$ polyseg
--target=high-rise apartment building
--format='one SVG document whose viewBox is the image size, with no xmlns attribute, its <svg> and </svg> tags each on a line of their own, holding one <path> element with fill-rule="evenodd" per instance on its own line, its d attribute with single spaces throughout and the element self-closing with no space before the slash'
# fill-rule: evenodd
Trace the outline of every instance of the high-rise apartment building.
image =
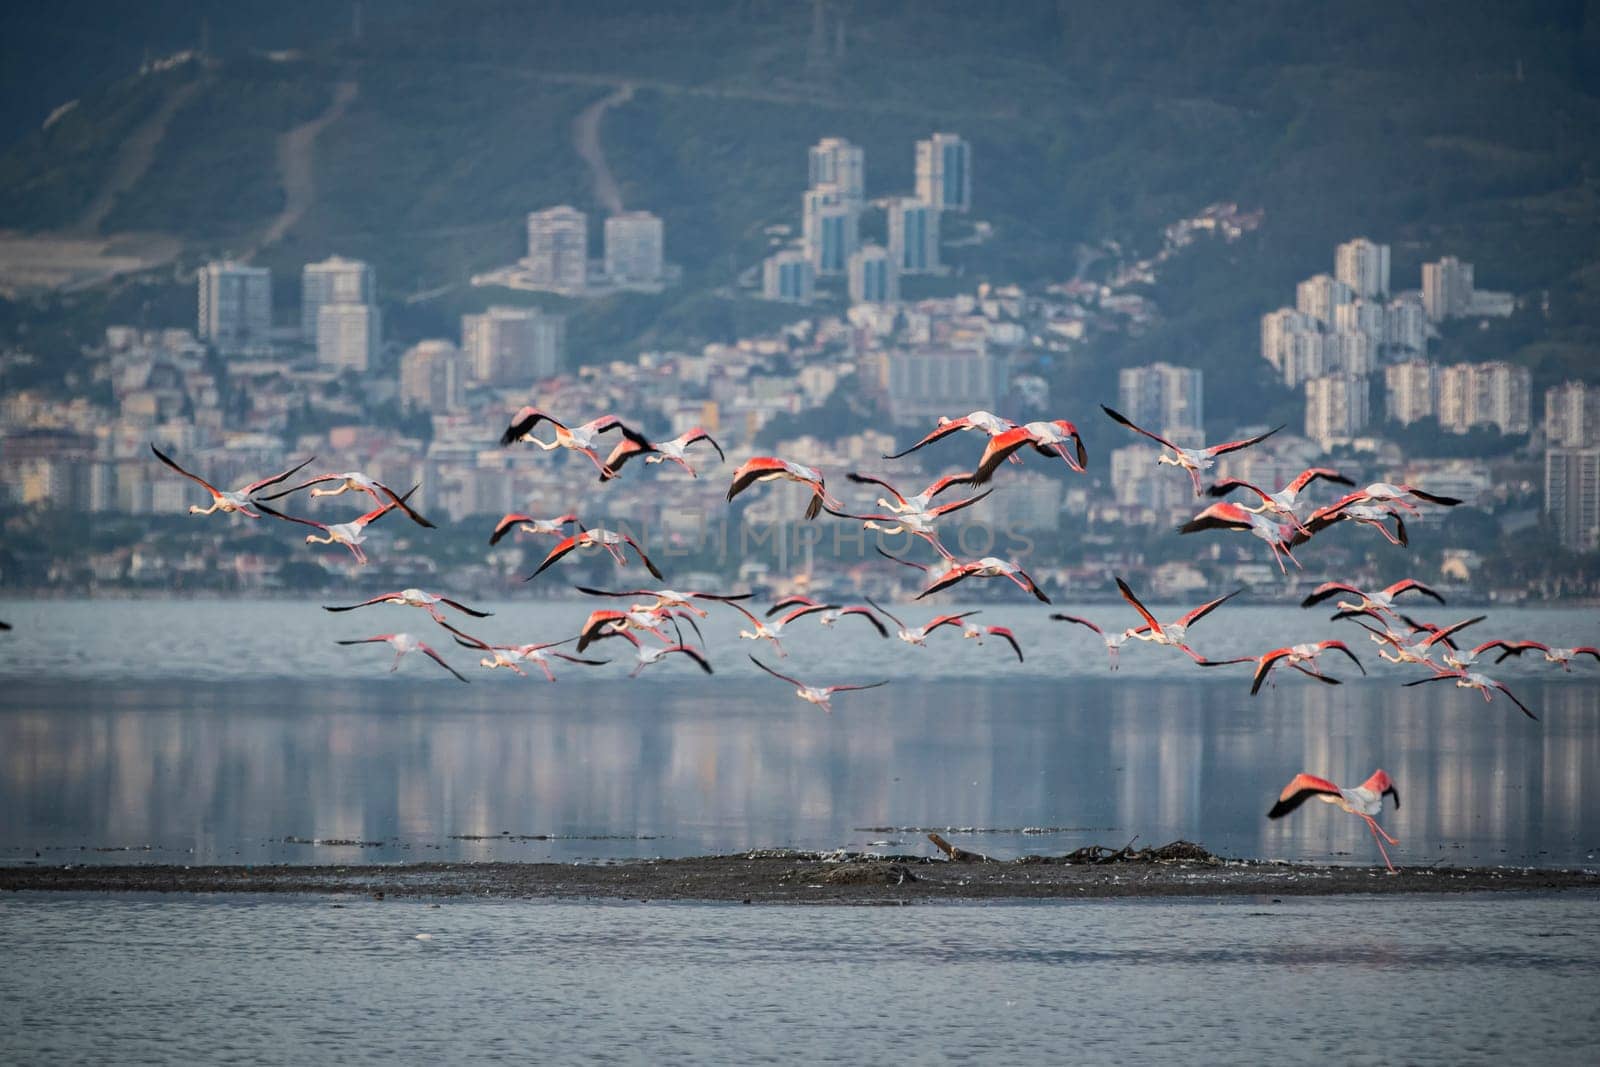
<svg viewBox="0 0 1600 1067">
<path fill-rule="evenodd" d="M 198 273 L 198 336 L 223 352 L 232 352 L 269 343 L 271 324 L 271 273 L 265 268 L 250 267 L 231 261 L 212 261 Z"/>
<path fill-rule="evenodd" d="M 1593 552 L 1600 546 L 1600 448 L 1549 448 L 1545 455 L 1545 510 L 1552 518 L 1563 546 L 1576 552 Z"/>
<path fill-rule="evenodd" d="M 1169 437 L 1203 429 L 1203 372 L 1193 368 L 1157 363 L 1152 365 L 1122 369 L 1119 373 L 1119 411 L 1135 422 Z"/>
<path fill-rule="evenodd" d="M 1428 318 L 1435 323 L 1468 314 L 1473 303 L 1474 277 L 1473 265 L 1448 256 L 1436 262 L 1424 264 L 1422 270 L 1422 290 L 1423 302 Z"/>
<path fill-rule="evenodd" d="M 940 266 L 939 247 L 939 211 L 924 200 L 909 198 L 896 198 L 890 202 L 887 214 L 889 252 L 899 274 L 921 274 L 937 272 Z"/>
<path fill-rule="evenodd" d="M 456 346 L 448 340 L 426 340 L 405 351 L 401 359 L 399 396 L 402 403 L 412 408 L 437 413 L 444 413 L 461 408 L 462 389 L 467 376 L 467 366 L 465 358 Z"/>
<path fill-rule="evenodd" d="M 1476 425 L 1493 425 L 1503 434 L 1528 433 L 1531 427 L 1531 373 L 1528 369 L 1499 361 L 1474 364 L 1456 364 L 1444 367 L 1439 371 L 1438 418 L 1442 428 L 1458 434 L 1465 434 Z"/>
<path fill-rule="evenodd" d="M 1365 376 L 1375 372 L 1377 360 L 1377 342 L 1366 333 L 1340 330 L 1326 336 L 1324 342 L 1324 355 L 1327 372 Z"/>
<path fill-rule="evenodd" d="M 805 305 L 810 304 L 814 296 L 815 272 L 810 260 L 804 252 L 797 250 L 786 250 L 768 257 L 763 263 L 763 295 L 765 299 Z"/>
<path fill-rule="evenodd" d="M 645 211 L 633 211 L 610 216 L 604 222 L 604 259 L 606 276 L 613 282 L 654 284 L 660 281 L 663 273 L 664 233 L 662 221 L 658 216 Z"/>
<path fill-rule="evenodd" d="M 554 376 L 562 365 L 566 323 L 562 316 L 543 312 L 537 308 L 495 306 L 482 313 L 462 316 L 462 346 L 472 378 L 477 381 L 498 385 L 523 385 Z"/>
<path fill-rule="evenodd" d="M 951 410 L 996 409 L 1005 396 L 1007 385 L 1007 359 L 990 354 L 983 348 L 929 347 L 925 348 L 893 350 L 887 354 L 889 415 L 895 423 L 921 423 Z"/>
<path fill-rule="evenodd" d="M 877 244 L 868 244 L 859 249 L 849 260 L 849 293 L 852 303 L 893 303 L 899 301 L 899 283 L 898 272 L 888 250 Z"/>
<path fill-rule="evenodd" d="M 1261 356 L 1282 374 L 1296 334 L 1318 332 L 1317 320 L 1297 309 L 1284 307 L 1263 315 L 1261 319 Z"/>
<path fill-rule="evenodd" d="M 1436 365 L 1424 359 L 1416 359 L 1385 367 L 1386 411 L 1388 420 L 1405 425 L 1437 414 L 1438 370 Z"/>
<path fill-rule="evenodd" d="M 1421 353 L 1426 351 L 1427 343 L 1428 318 L 1421 296 L 1414 294 L 1392 300 L 1387 307 L 1384 341 L 1389 347 Z"/>
<path fill-rule="evenodd" d="M 818 276 L 844 274 L 849 258 L 859 246 L 859 206 L 837 188 L 826 186 L 807 190 L 803 202 L 803 241 L 806 254 Z"/>
<path fill-rule="evenodd" d="M 809 150 L 809 188 L 832 187 L 859 206 L 864 198 L 864 154 L 862 148 L 854 145 L 846 139 L 830 137 L 821 140 Z"/>
<path fill-rule="evenodd" d="M 1330 327 L 1334 322 L 1337 308 L 1354 300 L 1356 295 L 1349 285 L 1327 274 L 1320 274 L 1299 283 L 1296 292 L 1296 309 Z"/>
<path fill-rule="evenodd" d="M 1375 346 L 1386 343 L 1388 310 L 1385 304 L 1358 297 L 1349 303 L 1337 306 L 1334 310 L 1333 327 L 1339 333 L 1361 333 L 1370 337 Z"/>
<path fill-rule="evenodd" d="M 535 286 L 559 292 L 581 292 L 587 283 L 587 216 L 569 205 L 562 205 L 529 214 L 527 218 L 528 251 L 523 262 L 530 280 Z"/>
<path fill-rule="evenodd" d="M 1544 428 L 1547 447 L 1586 448 L 1600 446 L 1600 388 L 1577 381 L 1570 381 L 1545 391 Z"/>
<path fill-rule="evenodd" d="M 381 333 L 381 312 L 375 305 L 359 303 L 323 303 L 319 309 L 315 338 L 319 364 L 325 367 L 364 373 L 371 367 L 377 354 Z"/>
<path fill-rule="evenodd" d="M 1338 280 L 1349 286 L 1358 297 L 1369 299 L 1385 296 L 1389 293 L 1390 267 L 1390 245 L 1375 243 L 1362 236 L 1337 246 L 1335 258 L 1335 275 Z"/>
<path fill-rule="evenodd" d="M 1367 427 L 1369 420 L 1368 382 L 1366 378 L 1353 375 L 1329 375 L 1305 381 L 1306 408 L 1305 419 L 1305 436 L 1316 441 L 1325 449 L 1337 442 L 1346 441 L 1358 435 Z"/>
<path fill-rule="evenodd" d="M 376 305 L 375 279 L 373 269 L 365 262 L 334 256 L 324 261 L 307 264 L 302 271 L 301 304 L 301 336 L 304 343 L 315 343 L 319 333 L 319 311 L 324 304 Z"/>
<path fill-rule="evenodd" d="M 967 212 L 971 205 L 971 151 L 968 143 L 956 134 L 934 133 L 930 139 L 917 141 L 915 154 L 916 197 L 939 211 Z"/>
</svg>

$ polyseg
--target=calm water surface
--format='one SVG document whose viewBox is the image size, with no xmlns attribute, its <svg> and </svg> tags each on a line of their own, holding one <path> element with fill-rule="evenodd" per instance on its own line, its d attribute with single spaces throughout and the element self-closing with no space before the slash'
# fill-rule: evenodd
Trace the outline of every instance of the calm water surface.
<svg viewBox="0 0 1600 1067">
<path fill-rule="evenodd" d="M 1247 667 L 1203 672 L 1170 650 L 1134 645 L 1114 675 L 1092 634 L 1046 620 L 1051 608 L 985 605 L 978 621 L 1012 626 L 1028 657 L 1022 665 L 994 640 L 981 648 L 948 632 L 920 650 L 881 640 L 856 619 L 828 631 L 805 620 L 790 632 L 781 670 L 823 683 L 892 680 L 885 688 L 842 696 L 828 717 L 749 664 L 735 614 L 719 609 L 705 625 L 716 677 L 668 660 L 631 682 L 621 661 L 597 669 L 557 663 L 558 684 L 483 671 L 420 611 L 386 606 L 335 616 L 293 602 L 8 602 L 0 614 L 16 626 L 0 648 L 0 862 L 378 862 L 443 859 L 576 860 L 703 853 L 775 846 L 928 852 L 925 828 L 969 830 L 967 845 L 998 856 L 1184 837 L 1229 854 L 1368 864 L 1377 858 L 1362 823 L 1319 805 L 1275 824 L 1262 818 L 1283 783 L 1302 769 L 1354 784 L 1381 765 L 1397 780 L 1405 806 L 1384 816 L 1401 863 L 1595 865 L 1600 835 L 1600 672 L 1585 664 L 1566 674 L 1539 661 L 1494 668 L 1542 718 L 1446 685 L 1400 688 L 1413 674 L 1379 662 L 1354 628 L 1342 632 L 1317 612 L 1230 605 L 1195 628 L 1193 642 L 1215 658 L 1343 633 L 1373 676 L 1329 662 L 1345 685 L 1327 688 L 1295 675 L 1251 699 Z M 590 604 L 491 604 L 497 615 L 469 627 L 491 641 L 548 641 L 574 631 Z M 1493 611 L 1480 639 L 1499 635 L 1591 644 L 1600 634 L 1592 612 Z M 474 683 L 462 686 L 416 655 L 391 675 L 386 647 L 338 648 L 334 640 L 407 628 L 434 642 Z M 1119 627 L 1130 621 L 1125 606 L 1068 609 Z M 1428 617 L 1450 622 L 1473 611 L 1432 608 Z M 915 625 L 934 609 L 895 609 Z"/>
<path fill-rule="evenodd" d="M 67 898 L 21 895 L 0 900 L 0 1048 L 10 1062 L 431 1062 L 467 1060 L 673 1062 L 1153 1062 L 1592 1063 L 1600 1006 L 1600 909 L 1594 896 L 1137 902 L 878 909 L 540 903 L 428 903 L 314 900 Z"/>
</svg>

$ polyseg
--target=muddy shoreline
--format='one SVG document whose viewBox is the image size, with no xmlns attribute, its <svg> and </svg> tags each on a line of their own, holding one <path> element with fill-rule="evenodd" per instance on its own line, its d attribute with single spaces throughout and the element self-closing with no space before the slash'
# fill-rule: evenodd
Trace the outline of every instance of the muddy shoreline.
<svg viewBox="0 0 1600 1067">
<path fill-rule="evenodd" d="M 1411 867 L 1390 875 L 1381 867 L 1330 866 L 1227 860 L 1207 855 L 1187 858 L 1070 862 L 1065 858 L 991 861 L 762 851 L 733 855 L 591 864 L 516 863 L 512 862 L 367 865 L 175 866 L 168 865 L 0 866 L 0 892 L 358 895 L 379 898 L 579 899 L 748 903 L 899 904 L 973 901 L 1503 892 L 1600 891 L 1600 872 L 1552 869 Z"/>
</svg>

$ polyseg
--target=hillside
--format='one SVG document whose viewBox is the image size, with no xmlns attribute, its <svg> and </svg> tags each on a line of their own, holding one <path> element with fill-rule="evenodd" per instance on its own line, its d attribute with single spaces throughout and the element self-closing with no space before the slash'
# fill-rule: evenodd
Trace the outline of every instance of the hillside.
<svg viewBox="0 0 1600 1067">
<path fill-rule="evenodd" d="M 1117 366 L 1160 357 L 1207 367 L 1214 415 L 1282 402 L 1272 387 L 1254 383 L 1257 316 L 1292 299 L 1295 280 L 1331 266 L 1334 243 L 1361 233 L 1393 244 L 1396 285 L 1415 285 L 1421 261 L 1452 253 L 1476 262 L 1480 286 L 1549 296 L 1550 314 L 1496 328 L 1497 352 L 1532 364 L 1541 381 L 1600 366 L 1600 3 L 1348 4 L 1323 11 L 1245 0 L 1186 5 L 1037 3 L 978 10 L 964 3 L 824 3 L 814 8 L 779 2 L 524 5 L 505 0 L 438 8 L 415 2 L 369 11 L 361 42 L 302 39 L 275 22 L 272 41 L 302 49 L 290 62 L 250 54 L 247 28 L 229 23 L 234 48 L 205 63 L 87 88 L 71 113 L 12 142 L 0 157 L 0 228 L 56 232 L 76 225 L 117 169 L 124 141 L 174 94 L 184 93 L 141 176 L 115 196 L 101 232 L 158 231 L 182 237 L 187 266 L 213 254 L 250 252 L 285 208 L 281 138 L 328 110 L 342 84 L 356 92 L 312 147 L 310 207 L 254 260 L 274 269 L 286 315 L 300 264 L 336 251 L 375 262 L 397 340 L 454 331 L 455 316 L 499 298 L 461 283 L 519 254 L 525 211 L 563 201 L 599 213 L 570 132 L 575 114 L 625 81 L 639 91 L 605 116 L 600 140 L 627 204 L 665 217 L 669 257 L 685 266 L 685 285 L 659 297 L 628 297 L 572 308 L 574 351 L 582 360 L 630 353 L 642 344 L 699 343 L 767 319 L 771 310 L 708 296 L 761 256 L 768 224 L 797 224 L 808 144 L 840 134 L 866 147 L 868 197 L 910 189 L 913 141 L 935 129 L 955 129 L 974 143 L 975 215 L 994 223 L 996 240 L 952 257 L 965 279 L 1032 282 L 1071 275 L 1079 243 L 1115 239 L 1130 249 L 1152 249 L 1165 223 L 1219 198 L 1267 210 L 1266 225 L 1244 242 L 1184 256 L 1156 285 L 1165 319 L 1145 337 L 1107 342 L 1056 371 L 1063 389 L 1100 392 Z M 127 297 L 108 292 L 27 312 L 66 324 Z M 157 308 L 185 303 L 145 285 L 139 301 Z M 1448 342 L 1479 355 L 1486 338 Z"/>
</svg>

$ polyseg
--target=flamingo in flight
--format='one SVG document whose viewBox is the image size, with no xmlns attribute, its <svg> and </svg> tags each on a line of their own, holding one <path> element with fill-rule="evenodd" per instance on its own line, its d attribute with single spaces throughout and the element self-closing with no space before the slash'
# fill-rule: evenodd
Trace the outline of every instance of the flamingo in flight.
<svg viewBox="0 0 1600 1067">
<path fill-rule="evenodd" d="M 1392 795 L 1397 810 L 1400 805 L 1399 793 L 1385 771 L 1378 769 L 1361 786 L 1345 789 L 1325 779 L 1303 773 L 1296 775 L 1283 790 L 1267 817 L 1274 820 L 1284 817 L 1313 797 L 1365 819 L 1390 873 L 1396 872 L 1384 846 L 1384 841 L 1398 845 L 1398 841 L 1380 829 L 1373 817 L 1382 813 L 1384 797 Z"/>
<path fill-rule="evenodd" d="M 591 596 L 614 598 L 649 597 L 655 599 L 654 610 L 665 608 L 680 608 L 704 619 L 709 613 L 694 604 L 693 600 L 703 600 L 715 602 L 730 602 L 750 599 L 754 593 L 732 594 L 719 594 L 696 592 L 682 592 L 670 589 L 609 591 L 583 586 L 574 586 L 578 591 Z"/>
<path fill-rule="evenodd" d="M 1016 427 L 1016 423 L 987 411 L 977 410 L 959 418 L 939 417 L 935 429 L 909 448 L 891 455 L 885 455 L 884 459 L 898 459 L 958 431 L 973 430 L 987 434 L 991 438 Z"/>
<path fill-rule="evenodd" d="M 1124 580 L 1118 577 L 1116 583 L 1121 594 L 1145 620 L 1145 625 L 1128 630 L 1126 635 L 1137 640 L 1146 641 L 1177 648 L 1198 662 L 1202 660 L 1201 656 L 1185 642 L 1188 629 L 1243 590 L 1237 590 L 1205 603 L 1185 614 L 1175 621 L 1164 625 L 1160 623 L 1138 598 Z"/>
<path fill-rule="evenodd" d="M 1600 649 L 1590 646 L 1582 646 L 1574 648 L 1559 648 L 1532 641 L 1521 641 L 1508 644 L 1506 649 L 1496 660 L 1496 664 L 1511 656 L 1519 656 L 1522 652 L 1532 650 L 1541 652 L 1547 663 L 1558 664 L 1566 671 L 1571 672 L 1571 660 L 1581 655 L 1587 655 L 1600 663 Z"/>
<path fill-rule="evenodd" d="M 475 610 L 445 596 L 429 593 L 417 588 L 409 588 L 379 595 L 353 605 L 339 606 L 324 606 L 324 610 L 330 612 L 345 612 L 368 606 L 387 603 L 407 606 L 426 610 L 434 619 L 442 624 L 444 619 L 439 609 L 440 604 L 476 618 L 490 617 L 492 613 Z"/>
<path fill-rule="evenodd" d="M 944 557 L 952 558 L 951 553 L 938 541 L 935 524 L 937 520 L 948 514 L 970 507 L 984 500 L 994 490 L 987 490 L 974 496 L 919 510 L 908 508 L 896 512 L 864 515 L 850 513 L 824 505 L 829 514 L 848 519 L 863 521 L 863 530 L 873 530 L 889 535 L 905 532 L 923 538 Z"/>
<path fill-rule="evenodd" d="M 1481 692 L 1486 702 L 1492 702 L 1493 698 L 1492 689 L 1498 690 L 1505 695 L 1529 718 L 1537 721 L 1538 717 L 1525 705 L 1502 683 L 1480 673 L 1462 670 L 1441 670 L 1435 664 L 1434 669 L 1439 672 L 1431 676 L 1404 683 L 1404 688 L 1435 682 L 1453 680 L 1458 688 L 1475 689 Z"/>
<path fill-rule="evenodd" d="M 629 674 L 629 678 L 636 677 L 641 671 L 670 654 L 678 653 L 686 656 L 694 662 L 708 675 L 714 673 L 711 664 L 699 650 L 687 644 L 679 643 L 660 646 L 646 645 L 631 633 L 625 630 L 619 632 L 618 636 L 624 637 L 633 644 L 637 655 L 637 662 Z"/>
<path fill-rule="evenodd" d="M 514 529 L 529 534 L 562 537 L 566 536 L 564 527 L 568 524 L 579 525 L 578 515 L 571 513 L 565 514 L 552 519 L 539 519 L 520 513 L 508 513 L 499 520 L 492 533 L 488 544 L 495 545 Z"/>
<path fill-rule="evenodd" d="M 956 614 L 943 614 L 936 616 L 923 626 L 912 628 L 884 608 L 871 598 L 867 598 L 868 603 L 892 622 L 897 628 L 896 636 L 905 643 L 916 646 L 924 646 L 932 633 L 940 627 L 948 625 L 959 629 L 963 625 L 962 620 L 980 612 L 972 611 Z"/>
<path fill-rule="evenodd" d="M 1341 640 L 1325 640 L 1320 642 L 1298 644 L 1272 650 L 1258 657 L 1247 657 L 1217 661 L 1201 660 L 1199 665 L 1207 667 L 1246 662 L 1256 664 L 1250 693 L 1254 697 L 1276 667 L 1289 667 L 1327 684 L 1341 684 L 1339 680 L 1321 672 L 1318 658 L 1320 654 L 1331 649 L 1340 652 L 1349 658 L 1365 676 L 1365 670 L 1359 660 Z"/>
<path fill-rule="evenodd" d="M 368 560 L 361 546 L 366 538 L 366 527 L 388 512 L 397 508 L 405 498 L 413 494 L 418 487 L 414 487 L 398 500 L 389 502 L 346 523 L 326 524 L 312 520 L 285 515 L 258 501 L 253 502 L 262 512 L 284 520 L 323 530 L 323 537 L 312 533 L 305 538 L 306 544 L 343 544 L 352 552 L 359 564 L 365 565 Z"/>
<path fill-rule="evenodd" d="M 1298 523 L 1285 522 L 1251 510 L 1232 502 L 1219 502 L 1204 509 L 1191 520 L 1178 527 L 1178 533 L 1187 534 L 1214 529 L 1245 531 L 1267 544 L 1281 572 L 1286 575 L 1285 557 L 1297 567 L 1301 566 L 1292 554 Z"/>
<path fill-rule="evenodd" d="M 184 469 L 152 443 L 149 447 L 160 462 L 203 487 L 212 497 L 211 506 L 204 508 L 192 504 L 188 510 L 190 514 L 208 515 L 218 511 L 225 513 L 238 513 L 250 518 L 260 518 L 258 512 L 251 509 L 259 506 L 259 502 L 251 499 L 252 495 L 260 490 L 282 482 L 315 460 L 314 456 L 295 466 L 278 474 L 252 482 L 237 491 L 220 491 L 202 478 Z"/>
<path fill-rule="evenodd" d="M 626 437 L 616 445 L 605 462 L 607 467 L 616 472 L 634 455 L 643 455 L 645 463 L 652 465 L 670 461 L 676 463 L 693 477 L 698 478 L 697 471 L 687 460 L 687 449 L 697 442 L 706 441 L 716 452 L 720 461 L 725 461 L 725 455 L 721 447 L 704 428 L 697 426 L 675 438 L 649 447 Z M 604 475 L 601 480 L 609 480 Z"/>
<path fill-rule="evenodd" d="M 591 613 L 582 626 L 578 638 L 577 651 L 581 653 L 592 643 L 605 638 L 623 636 L 630 630 L 641 630 L 649 632 L 666 644 L 673 643 L 660 627 L 673 620 L 676 614 L 673 609 L 649 609 L 639 604 L 626 611 L 600 609 Z M 699 637 L 700 631 L 692 616 L 685 613 L 683 617 L 688 620 Z"/>
<path fill-rule="evenodd" d="M 1102 404 L 1102 410 L 1113 420 L 1158 443 L 1165 449 L 1158 458 L 1158 464 L 1180 467 L 1187 471 L 1192 479 L 1196 497 L 1203 493 L 1199 474 L 1214 467 L 1217 457 L 1255 445 L 1283 429 L 1282 425 L 1251 438 L 1198 448 L 1183 448 L 1152 432 L 1140 427 L 1118 412 Z"/>
<path fill-rule="evenodd" d="M 397 670 L 402 658 L 412 651 L 419 651 L 434 661 L 464 684 L 469 681 L 452 667 L 430 646 L 408 633 L 394 633 L 378 635 L 363 639 L 338 640 L 339 645 L 352 645 L 374 643 L 386 643 L 396 650 L 395 660 L 389 669 L 391 673 Z"/>
<path fill-rule="evenodd" d="M 748 460 L 735 471 L 726 498 L 729 502 L 749 487 L 758 483 L 780 479 L 793 481 L 809 486 L 813 491 L 805 514 L 806 519 L 814 519 L 824 505 L 843 506 L 826 492 L 823 474 L 820 470 L 774 457 L 758 456 Z"/>
<path fill-rule="evenodd" d="M 441 625 L 455 636 L 456 643 L 465 647 L 478 649 L 489 654 L 479 660 L 480 666 L 491 669 L 506 668 L 523 677 L 529 676 L 520 664 L 531 663 L 540 668 L 549 682 L 557 681 L 547 659 L 550 655 L 568 662 L 587 665 L 603 665 L 610 661 L 590 659 L 550 650 L 570 643 L 577 638 L 539 644 L 509 645 L 491 645 L 448 624 L 441 621 Z"/>
<path fill-rule="evenodd" d="M 1441 658 L 1445 666 L 1455 671 L 1467 671 L 1476 663 L 1480 656 L 1493 649 L 1503 649 L 1501 656 L 1496 659 L 1497 663 L 1510 655 L 1519 655 L 1531 642 L 1516 642 L 1497 639 L 1484 642 L 1470 649 L 1459 649 L 1451 645 L 1442 653 Z"/>
<path fill-rule="evenodd" d="M 1349 584 L 1335 581 L 1325 582 L 1315 588 L 1301 603 L 1302 608 L 1309 608 L 1339 593 L 1348 593 L 1360 599 L 1354 604 L 1341 599 L 1334 605 L 1342 611 L 1373 613 L 1392 613 L 1392 606 L 1395 599 L 1404 593 L 1413 592 L 1432 598 L 1442 605 L 1446 603 L 1443 597 L 1431 588 L 1416 580 L 1408 578 L 1394 583 L 1376 592 L 1369 593 Z"/>
<path fill-rule="evenodd" d="M 337 496 L 350 491 L 367 493 L 379 506 L 388 501 L 396 501 L 401 510 L 417 524 L 427 528 L 436 528 L 434 524 L 415 511 L 388 486 L 358 471 L 323 474 L 287 489 L 262 497 L 263 500 L 275 500 L 310 487 L 312 497 Z M 331 482 L 339 483 L 335 488 L 321 488 L 322 484 Z"/>
<path fill-rule="evenodd" d="M 568 536 L 554 547 L 535 571 L 524 580 L 531 580 L 562 558 L 574 550 L 598 547 L 605 549 L 621 567 L 626 561 L 622 550 L 617 547 L 624 544 L 632 548 L 651 575 L 659 580 L 664 577 L 635 541 L 627 534 L 599 528 L 585 529 L 580 526 L 578 533 Z"/>
<path fill-rule="evenodd" d="M 1462 503 L 1461 499 L 1431 493 L 1410 485 L 1380 482 L 1371 484 L 1354 494 L 1373 502 L 1392 502 L 1412 512 L 1419 510 L 1410 498 L 1445 507 L 1453 507 Z"/>
<path fill-rule="evenodd" d="M 1031 447 L 1040 454 L 1046 456 L 1060 456 L 1073 471 L 1081 473 L 1086 469 L 1087 453 L 1075 426 L 1065 419 L 1046 422 L 1033 422 L 1007 430 L 991 438 L 967 484 L 975 486 L 986 484 L 1000 465 L 1008 459 L 1016 459 L 1016 453 L 1024 447 Z M 1074 446 L 1073 452 L 1068 452 L 1065 446 L 1070 441 Z"/>
<path fill-rule="evenodd" d="M 874 546 L 874 550 L 881 556 L 900 565 L 921 571 L 935 583 L 939 582 L 953 575 L 960 565 L 956 560 L 942 555 L 936 565 L 930 565 L 919 563 L 899 557 L 885 551 L 879 546 Z"/>
<path fill-rule="evenodd" d="M 859 605 L 844 607 L 831 606 L 808 597 L 796 595 L 784 598 L 775 603 L 765 614 L 768 618 L 786 609 L 804 606 L 822 608 L 817 617 L 820 624 L 831 629 L 836 622 L 846 616 L 860 616 L 867 620 L 879 633 L 882 638 L 888 638 L 888 631 L 870 607 Z"/>
<path fill-rule="evenodd" d="M 1295 538 L 1296 545 L 1339 521 L 1352 521 L 1375 528 L 1392 544 L 1403 547 L 1410 543 L 1402 515 L 1393 503 L 1367 503 L 1367 498 L 1360 494 L 1350 494 L 1340 500 L 1312 512 Z M 1391 534 L 1385 524 L 1391 517 L 1395 523 L 1395 531 Z"/>
<path fill-rule="evenodd" d="M 1214 497 L 1226 496 L 1240 489 L 1248 490 L 1260 499 L 1260 504 L 1247 510 L 1265 513 L 1270 512 L 1299 527 L 1301 523 L 1299 516 L 1299 494 L 1312 482 L 1320 479 L 1335 484 L 1353 487 L 1355 482 L 1330 468 L 1311 468 L 1302 472 L 1277 492 L 1269 492 L 1245 480 L 1232 478 L 1220 480 L 1206 490 L 1207 495 Z"/>
<path fill-rule="evenodd" d="M 599 470 L 602 482 L 615 475 L 613 470 L 600 459 L 596 451 L 600 436 L 612 430 L 617 430 L 643 450 L 653 450 L 654 446 L 641 434 L 625 425 L 614 415 L 605 415 L 575 427 L 569 427 L 537 408 L 525 406 L 516 413 L 500 440 L 502 446 L 525 439 L 546 451 L 564 448 L 586 455 Z M 549 422 L 555 431 L 554 439 L 547 443 L 533 436 L 533 429 L 542 421 Z"/>
<path fill-rule="evenodd" d="M 751 655 L 749 659 L 765 672 L 796 687 L 796 694 L 799 698 L 820 708 L 827 713 L 832 713 L 831 696 L 839 692 L 865 690 L 880 687 L 887 684 L 887 680 L 861 685 L 838 685 L 822 687 L 812 686 L 778 672 Z"/>
<path fill-rule="evenodd" d="M 1435 670 L 1441 669 L 1432 659 L 1434 648 L 1442 643 L 1447 647 L 1453 647 L 1449 639 L 1456 633 L 1483 620 L 1486 616 L 1478 616 L 1460 621 L 1446 628 L 1415 626 L 1410 634 L 1399 634 L 1385 622 L 1381 630 L 1365 623 L 1359 616 L 1368 612 L 1339 612 L 1333 619 L 1348 618 L 1370 632 L 1373 642 L 1393 648 L 1392 656 L 1387 648 L 1379 648 L 1379 657 L 1395 664 L 1408 663 L 1425 666 Z"/>
<path fill-rule="evenodd" d="M 968 578 L 975 577 L 987 578 L 1005 577 L 1043 603 L 1051 603 L 1049 598 L 1021 566 L 1013 561 L 990 556 L 971 561 L 959 562 L 951 560 L 945 572 L 913 598 L 918 600 L 948 588 Z"/>
<path fill-rule="evenodd" d="M 742 640 L 769 640 L 782 658 L 788 656 L 779 641 L 785 627 L 796 619 L 812 614 L 838 609 L 838 605 L 812 603 L 798 607 L 777 619 L 769 622 L 762 620 L 738 603 L 729 604 L 746 617 L 754 627 L 753 631 L 740 630 L 739 636 Z"/>
<path fill-rule="evenodd" d="M 1122 631 L 1108 632 L 1088 619 L 1061 613 L 1054 613 L 1049 617 L 1053 620 L 1070 622 L 1085 627 L 1100 637 L 1106 646 L 1110 670 L 1115 671 L 1119 669 L 1119 653 L 1122 647 L 1131 637 L 1131 631 Z"/>
<path fill-rule="evenodd" d="M 965 483 L 971 476 L 970 471 L 943 476 L 937 479 L 915 496 L 906 497 L 885 479 L 850 471 L 846 476 L 849 481 L 859 484 L 872 484 L 880 486 L 893 496 L 893 501 L 881 497 L 876 501 L 877 505 L 897 514 L 927 512 L 932 500 L 953 486 Z"/>
<path fill-rule="evenodd" d="M 998 636 L 1008 643 L 1015 653 L 1019 662 L 1024 662 L 1023 654 L 1012 630 L 1003 626 L 980 626 L 963 622 L 958 624 L 962 628 L 962 638 L 974 640 L 980 647 L 983 643 L 986 636 Z"/>
</svg>

